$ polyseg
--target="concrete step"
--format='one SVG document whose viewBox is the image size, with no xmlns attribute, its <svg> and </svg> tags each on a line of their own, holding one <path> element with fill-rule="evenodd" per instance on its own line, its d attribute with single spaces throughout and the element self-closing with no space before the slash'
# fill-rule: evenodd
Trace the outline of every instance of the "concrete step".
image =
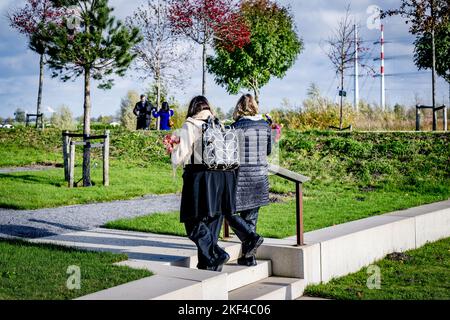
<svg viewBox="0 0 450 320">
<path fill-rule="evenodd" d="M 200 300 L 204 299 L 202 288 L 202 283 L 197 281 L 168 277 L 160 275 L 154 275 L 152 276 L 107 289 L 78 298 L 75 300 Z"/>
<path fill-rule="evenodd" d="M 293 300 L 301 297 L 306 286 L 305 279 L 275 277 L 269 277 L 264 279 L 240 288 L 229 292 L 228 297 L 229 300 Z"/>
<path fill-rule="evenodd" d="M 198 259 L 196 247 L 195 250 L 191 252 L 186 256 L 179 259 L 175 261 L 171 262 L 171 265 L 176 266 L 190 268 L 197 268 Z M 230 256 L 230 261 L 236 260 L 240 257 L 241 249 L 241 244 L 233 242 L 219 242 L 219 246 L 221 246 Z"/>
<path fill-rule="evenodd" d="M 180 286 L 173 294 L 169 293 L 164 293 L 158 296 L 159 292 L 157 292 L 152 288 L 146 289 L 148 296 L 150 296 L 154 299 L 169 299 L 167 300 L 184 299 L 189 300 L 195 297 L 201 297 L 202 300 L 228 300 L 227 279 L 227 274 L 210 271 L 181 267 L 162 265 L 163 264 L 142 260 L 128 260 L 117 263 L 115 265 L 124 266 L 136 269 L 143 269 L 148 270 L 156 275 L 169 278 L 176 282 L 178 282 L 172 279 L 179 279 Z M 199 292 L 192 293 L 193 288 Z M 184 281 L 192 281 L 192 283 L 187 283 Z M 186 286 L 181 286 L 186 283 Z"/>
<path fill-rule="evenodd" d="M 238 265 L 236 261 L 228 263 L 224 266 L 222 272 L 227 274 L 227 290 L 230 291 L 243 287 L 250 284 L 266 278 L 272 275 L 271 264 L 271 260 L 258 260 L 256 266 L 249 267 L 245 266 Z"/>
</svg>

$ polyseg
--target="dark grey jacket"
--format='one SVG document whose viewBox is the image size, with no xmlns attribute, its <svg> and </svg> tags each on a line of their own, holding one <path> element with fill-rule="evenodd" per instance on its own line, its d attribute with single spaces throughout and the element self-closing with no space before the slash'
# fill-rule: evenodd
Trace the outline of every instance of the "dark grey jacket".
<svg viewBox="0 0 450 320">
<path fill-rule="evenodd" d="M 268 123 L 263 119 L 253 118 L 242 118 L 231 126 L 238 130 L 240 145 L 240 166 L 238 170 L 236 206 L 237 212 L 257 208 L 269 204 L 269 195 L 268 164 L 267 157 L 271 152 L 271 130 Z"/>
</svg>

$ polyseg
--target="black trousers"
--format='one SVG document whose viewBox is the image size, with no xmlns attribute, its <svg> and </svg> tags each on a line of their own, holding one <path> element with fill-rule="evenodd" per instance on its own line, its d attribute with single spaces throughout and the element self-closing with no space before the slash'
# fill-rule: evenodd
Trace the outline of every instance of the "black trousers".
<svg viewBox="0 0 450 320">
<path fill-rule="evenodd" d="M 146 130 L 150 129 L 151 121 L 151 119 L 144 117 L 138 117 L 137 120 L 137 126 L 136 130 Z"/>
<path fill-rule="evenodd" d="M 225 251 L 217 245 L 222 224 L 224 219 L 223 215 L 218 215 L 218 216 L 206 218 L 205 220 L 189 220 L 185 222 L 185 228 L 189 239 L 196 244 L 198 253 L 198 263 L 197 267 L 200 269 L 204 269 L 207 267 L 215 266 L 216 258 Z"/>
<path fill-rule="evenodd" d="M 233 231 L 238 237 L 242 242 L 246 241 L 250 239 L 256 235 L 256 228 L 258 217 L 259 212 L 259 208 L 253 208 L 255 209 L 246 210 L 234 215 L 227 215 L 226 218 L 229 224 Z"/>
</svg>

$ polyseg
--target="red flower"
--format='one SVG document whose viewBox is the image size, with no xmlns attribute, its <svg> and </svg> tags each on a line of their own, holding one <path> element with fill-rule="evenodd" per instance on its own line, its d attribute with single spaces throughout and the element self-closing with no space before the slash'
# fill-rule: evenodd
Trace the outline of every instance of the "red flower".
<svg viewBox="0 0 450 320">
<path fill-rule="evenodd" d="M 170 154 L 172 153 L 175 146 L 175 145 L 180 143 L 180 138 L 174 135 L 169 134 L 164 137 L 163 142 L 164 145 L 168 154 Z"/>
</svg>

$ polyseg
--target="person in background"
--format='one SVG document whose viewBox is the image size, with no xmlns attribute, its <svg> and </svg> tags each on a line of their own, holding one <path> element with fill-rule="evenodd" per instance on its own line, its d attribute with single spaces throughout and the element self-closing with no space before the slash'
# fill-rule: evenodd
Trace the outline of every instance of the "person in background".
<svg viewBox="0 0 450 320">
<path fill-rule="evenodd" d="M 236 170 L 221 171 L 208 170 L 202 161 L 202 127 L 210 118 L 215 118 L 208 100 L 203 96 L 197 96 L 190 102 L 187 114 L 187 118 L 181 130 L 177 133 L 176 142 L 171 153 L 171 159 L 173 166 L 184 166 L 182 195 L 180 213 L 180 222 L 184 223 L 188 237 L 196 244 L 198 251 L 198 268 L 214 271 L 221 271 L 223 266 L 230 258 L 226 251 L 217 244 L 224 215 L 235 213 L 236 181 Z"/>
<path fill-rule="evenodd" d="M 235 123 L 231 126 L 239 131 L 240 149 L 240 166 L 238 170 L 237 179 L 236 211 L 240 214 L 238 215 L 225 216 L 234 232 L 242 242 L 242 255 L 238 260 L 238 264 L 248 266 L 252 266 L 256 265 L 256 250 L 262 243 L 264 239 L 256 233 L 256 227 L 258 218 L 259 208 L 269 204 L 268 155 L 270 155 L 272 146 L 271 132 L 271 128 L 268 122 L 262 116 L 258 114 L 259 108 L 255 100 L 252 95 L 246 94 L 240 98 L 235 108 L 233 116 Z"/>
<path fill-rule="evenodd" d="M 156 111 L 156 109 L 151 103 L 147 101 L 147 97 L 145 95 L 141 95 L 140 97 L 140 101 L 135 105 L 133 112 L 134 114 L 137 118 L 137 129 L 135 130 L 148 130 L 150 129 L 152 113 L 154 111 Z"/>
<path fill-rule="evenodd" d="M 160 130 L 165 131 L 171 130 L 171 129 L 173 125 L 171 119 L 171 118 L 174 114 L 174 110 L 170 109 L 168 102 L 163 102 L 162 105 L 161 109 L 157 112 L 155 109 L 153 112 L 153 117 L 156 118 L 160 118 Z"/>
</svg>

